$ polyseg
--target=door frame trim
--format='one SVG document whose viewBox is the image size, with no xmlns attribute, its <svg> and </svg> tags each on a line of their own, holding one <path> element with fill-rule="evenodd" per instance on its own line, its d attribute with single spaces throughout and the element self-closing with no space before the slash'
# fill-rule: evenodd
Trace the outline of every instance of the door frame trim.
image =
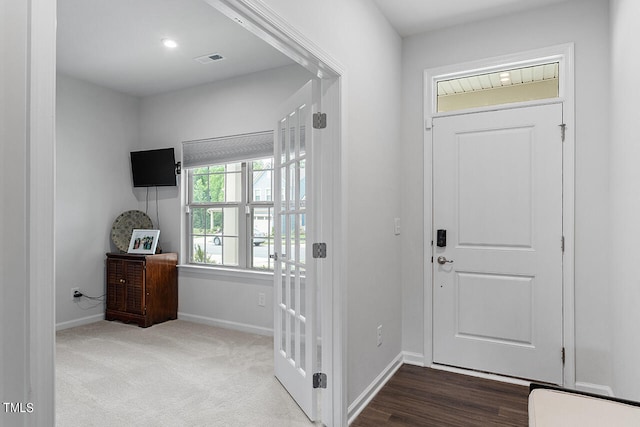
<svg viewBox="0 0 640 427">
<path fill-rule="evenodd" d="M 2 275 L 17 280 L 5 289 L 13 295 L 21 295 L 19 299 L 5 297 L 0 305 L 7 318 L 16 321 L 0 327 L 0 358 L 9 362 L 15 361 L 14 375 L 8 376 L 0 372 L 0 392 L 7 396 L 22 396 L 25 402 L 32 402 L 37 409 L 26 418 L 15 418 L 20 425 L 45 425 L 55 418 L 55 169 L 56 31 L 56 3 L 45 0 L 28 0 L 23 2 L 9 1 L 3 4 L 2 10 L 12 21 L 0 31 L 0 37 L 17 37 L 9 50 L 2 50 L 2 59 L 15 59 L 10 67 L 0 70 L 0 84 L 11 83 L 11 90 L 6 91 L 0 107 L 0 121 L 10 117 L 12 124 L 0 130 L 0 135 L 6 136 L 14 142 L 11 148 L 17 153 L 2 174 L 2 178 L 20 177 L 20 184 L 2 186 L 13 190 L 7 193 L 15 215 L 7 218 L 9 224 L 20 227 L 20 240 L 0 244 L 0 253 L 6 253 L 0 265 L 9 266 Z M 5 335 L 12 348 L 7 355 L 4 344 Z M 12 105 L 11 112 L 4 110 L 4 105 Z M 0 417 L 1 423 L 7 415 L 3 413 Z M 18 191 L 24 191 L 23 196 L 17 196 Z M 22 215 L 19 222 L 11 222 Z"/>
<path fill-rule="evenodd" d="M 434 118 L 483 111 L 489 111 L 560 102 L 563 104 L 563 120 L 566 125 L 565 140 L 563 144 L 563 215 L 562 221 L 565 246 L 563 261 L 563 321 L 562 330 L 565 353 L 565 363 L 563 371 L 563 387 L 574 387 L 576 379 L 575 364 L 575 292 L 574 288 L 575 248 L 575 133 L 574 44 L 568 43 L 534 50 L 424 70 L 424 168 L 424 304 L 423 308 L 424 320 L 424 366 L 431 366 L 433 362 L 433 274 L 431 257 L 433 253 L 432 239 L 433 198 L 433 136 L 431 130 Z M 436 81 L 498 70 L 508 67 L 538 64 L 551 60 L 561 62 L 559 78 L 560 89 L 559 98 L 470 109 L 446 113 L 437 113 L 435 108 L 436 100 L 434 88 Z"/>
<path fill-rule="evenodd" d="M 317 238 L 328 246 L 327 257 L 318 263 L 316 271 L 321 307 L 319 327 L 322 340 L 322 368 L 328 377 L 327 389 L 320 391 L 321 406 L 320 419 L 325 426 L 341 426 L 347 423 L 347 369 L 346 316 L 347 298 L 346 285 L 348 264 L 345 259 L 347 252 L 347 193 L 344 188 L 346 173 L 345 166 L 346 150 L 343 142 L 346 138 L 346 68 L 311 41 L 264 3 L 258 0 L 204 0 L 209 4 L 293 60 L 316 76 L 320 81 L 320 108 L 329 118 L 327 126 L 321 133 L 314 133 L 317 145 L 322 147 L 319 158 L 319 170 L 325 170 L 318 183 L 321 193 L 317 200 L 314 216 L 319 219 Z"/>
</svg>

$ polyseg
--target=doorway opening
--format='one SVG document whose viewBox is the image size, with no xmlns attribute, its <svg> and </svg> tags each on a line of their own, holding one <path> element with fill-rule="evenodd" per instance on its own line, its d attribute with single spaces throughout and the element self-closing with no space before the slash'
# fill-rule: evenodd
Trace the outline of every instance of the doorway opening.
<svg viewBox="0 0 640 427">
<path fill-rule="evenodd" d="M 327 147 L 319 160 L 322 165 L 319 169 L 331 170 L 316 183 L 322 188 L 323 198 L 318 216 L 321 220 L 321 239 L 331 248 L 318 273 L 318 280 L 323 283 L 318 295 L 324 311 L 322 317 L 323 369 L 328 378 L 329 388 L 322 392 L 322 420 L 328 425 L 343 425 L 342 419 L 346 419 L 345 387 L 343 363 L 345 347 L 342 328 L 344 292 L 340 284 L 342 276 L 339 263 L 343 233 L 341 231 L 342 192 L 340 179 L 342 172 L 340 160 L 342 155 L 341 139 L 342 135 L 341 119 L 343 100 L 341 85 L 342 68 L 331 59 L 315 52 L 314 44 L 301 37 L 291 38 L 284 21 L 268 10 L 261 10 L 260 6 L 248 1 L 210 1 L 209 4 L 217 9 L 231 13 L 230 17 L 301 65 L 321 80 L 321 104 L 329 119 L 328 124 L 323 135 Z"/>
</svg>

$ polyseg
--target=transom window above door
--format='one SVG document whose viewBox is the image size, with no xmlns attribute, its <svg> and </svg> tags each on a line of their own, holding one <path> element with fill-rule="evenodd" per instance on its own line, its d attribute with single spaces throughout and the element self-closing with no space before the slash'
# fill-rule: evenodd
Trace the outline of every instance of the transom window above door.
<svg viewBox="0 0 640 427">
<path fill-rule="evenodd" d="M 447 112 L 496 105 L 553 98 L 559 97 L 559 62 L 550 63 L 503 70 L 451 79 L 437 81 L 437 112 Z"/>
</svg>

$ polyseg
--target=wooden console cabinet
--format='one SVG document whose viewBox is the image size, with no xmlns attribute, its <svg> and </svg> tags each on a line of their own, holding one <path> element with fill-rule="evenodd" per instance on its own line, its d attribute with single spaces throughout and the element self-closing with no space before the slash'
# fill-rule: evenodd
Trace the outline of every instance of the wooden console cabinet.
<svg viewBox="0 0 640 427">
<path fill-rule="evenodd" d="M 148 327 L 154 324 L 170 320 L 177 319 L 178 293 L 177 284 L 177 253 L 169 253 L 150 255 L 124 254 L 108 253 L 106 263 L 106 320 L 117 320 L 129 323 L 135 323 L 142 327 Z"/>
</svg>

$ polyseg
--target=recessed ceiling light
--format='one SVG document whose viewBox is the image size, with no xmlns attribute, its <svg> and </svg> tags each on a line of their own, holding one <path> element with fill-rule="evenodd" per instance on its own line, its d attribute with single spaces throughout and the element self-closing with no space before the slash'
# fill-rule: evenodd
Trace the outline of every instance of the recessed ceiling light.
<svg viewBox="0 0 640 427">
<path fill-rule="evenodd" d="M 178 45 L 176 41 L 172 39 L 167 38 L 163 38 L 165 39 L 162 39 L 162 42 L 165 47 L 170 48 L 172 49 L 177 47 Z"/>
</svg>

